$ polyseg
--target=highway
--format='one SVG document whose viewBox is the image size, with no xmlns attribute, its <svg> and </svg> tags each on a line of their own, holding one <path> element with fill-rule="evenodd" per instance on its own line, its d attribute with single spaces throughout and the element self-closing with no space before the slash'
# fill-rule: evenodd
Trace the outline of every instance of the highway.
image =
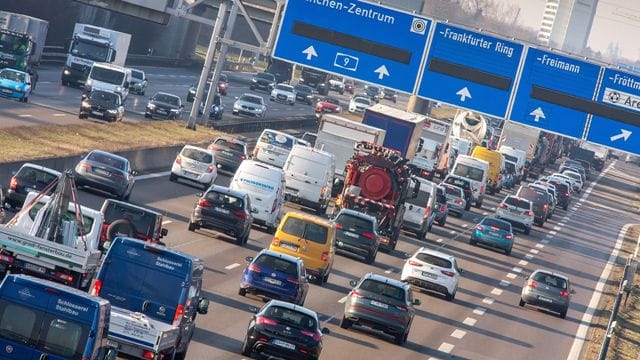
<svg viewBox="0 0 640 360">
<path fill-rule="evenodd" d="M 461 220 L 450 216 L 445 227 L 434 226 L 426 241 L 418 241 L 405 232 L 396 250 L 390 254 L 380 253 L 373 266 L 342 256 L 337 257 L 328 284 L 322 287 L 311 285 L 305 306 L 316 311 L 332 333 L 325 336 L 322 359 L 337 359 L 383 359 L 391 356 L 395 359 L 437 358 L 478 359 L 565 359 L 568 355 L 584 313 L 607 260 L 614 247 L 620 229 L 624 224 L 634 221 L 629 200 L 638 185 L 640 167 L 619 161 L 607 168 L 606 176 L 588 184 L 582 194 L 574 195 L 568 212 L 559 209 L 543 228 L 534 227 L 529 237 L 518 232 L 512 256 L 468 244 L 469 229 L 484 216 L 493 213 L 498 202 L 506 193 L 489 197 L 481 210 L 473 208 Z M 198 315 L 196 331 L 188 353 L 188 359 L 240 359 L 240 347 L 250 315 L 249 306 L 261 306 L 262 302 L 256 298 L 239 296 L 237 292 L 245 258 L 268 246 L 271 235 L 254 228 L 247 246 L 237 247 L 230 238 L 207 231 L 188 232 L 186 223 L 200 190 L 185 183 L 170 183 L 166 173 L 140 176 L 135 186 L 131 201 L 166 213 L 165 227 L 169 228 L 168 245 L 203 258 L 207 264 L 202 294 L 212 301 L 208 315 Z M 435 294 L 415 293 L 422 303 L 418 308 L 407 344 L 402 347 L 395 346 L 389 337 L 364 329 L 342 330 L 339 326 L 345 296 L 350 289 L 348 282 L 370 271 L 398 278 L 405 258 L 421 246 L 440 248 L 455 255 L 464 273 L 456 299 L 451 304 Z M 522 283 L 527 274 L 540 267 L 569 275 L 576 293 L 565 321 L 549 313 L 517 306 Z M 83 191 L 79 194 L 83 204 L 99 209 L 104 198 L 102 194 Z M 229 177 L 220 176 L 216 182 L 223 185 L 228 184 Z"/>
</svg>

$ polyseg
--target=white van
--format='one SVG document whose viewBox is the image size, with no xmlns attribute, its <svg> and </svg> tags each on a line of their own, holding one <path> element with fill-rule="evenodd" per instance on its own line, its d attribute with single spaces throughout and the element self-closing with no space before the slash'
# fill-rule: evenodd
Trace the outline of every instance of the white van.
<svg viewBox="0 0 640 360">
<path fill-rule="evenodd" d="M 430 231 L 436 216 L 436 194 L 438 185 L 431 181 L 421 178 L 415 178 L 410 181 L 410 190 L 415 196 L 408 196 L 404 204 L 405 210 L 403 216 L 402 227 L 410 231 L 414 232 L 419 240 L 426 239 L 426 234 Z"/>
<path fill-rule="evenodd" d="M 81 205 L 80 210 L 82 214 L 82 229 L 79 224 L 76 230 L 76 237 L 74 243 L 69 243 L 65 245 L 80 249 L 84 249 L 84 245 L 80 236 L 82 234 L 87 244 L 87 248 L 95 250 L 98 249 L 101 231 L 104 220 L 101 212 Z M 38 227 L 44 214 L 40 211 L 50 200 L 50 196 L 42 196 L 29 210 L 20 214 L 15 221 L 6 225 L 17 231 L 28 234 L 35 235 Z M 70 202 L 68 206 L 68 211 L 63 220 L 73 222 L 77 222 L 75 210 L 75 203 Z M 39 193 L 35 191 L 31 191 L 26 196 L 23 209 L 29 204 L 33 203 Z"/>
<path fill-rule="evenodd" d="M 510 161 L 516 163 L 516 168 L 518 177 L 516 181 L 520 181 L 524 180 L 524 173 L 525 163 L 527 159 L 527 153 L 524 151 L 510 146 L 502 145 L 498 151 L 504 155 L 505 160 Z"/>
<path fill-rule="evenodd" d="M 293 136 L 279 131 L 268 129 L 264 129 L 262 133 L 258 139 L 253 152 L 253 159 L 281 168 L 282 168 L 293 146 L 298 143 L 299 140 Z"/>
<path fill-rule="evenodd" d="M 273 232 L 278 225 L 282 216 L 282 210 L 285 199 L 285 174 L 283 170 L 271 165 L 252 160 L 243 160 L 231 181 L 229 188 L 235 190 L 239 190 L 248 193 L 255 211 L 254 216 L 254 223 L 260 224 L 266 226 L 270 232 Z"/>
<path fill-rule="evenodd" d="M 132 77 L 131 69 L 113 64 L 105 63 L 94 63 L 88 76 L 85 86 L 86 91 L 90 92 L 93 90 L 102 90 L 114 92 L 120 96 L 123 103 L 124 103 L 129 93 L 129 89 Z"/>
<path fill-rule="evenodd" d="M 460 177 L 469 179 L 471 183 L 472 189 L 471 199 L 476 207 L 481 208 L 486 189 L 489 169 L 489 163 L 486 161 L 464 155 L 459 155 L 457 158 L 452 171 L 452 174 Z"/>
<path fill-rule="evenodd" d="M 285 198 L 290 201 L 313 208 L 319 213 L 324 213 L 331 197 L 333 182 L 335 171 L 335 155 L 321 150 L 299 145 L 294 145 L 283 167 L 285 174 L 286 183 Z"/>
</svg>

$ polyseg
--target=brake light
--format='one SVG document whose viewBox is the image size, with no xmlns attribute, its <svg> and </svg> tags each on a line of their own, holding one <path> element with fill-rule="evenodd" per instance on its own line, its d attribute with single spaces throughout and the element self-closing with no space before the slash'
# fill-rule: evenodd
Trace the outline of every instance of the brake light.
<svg viewBox="0 0 640 360">
<path fill-rule="evenodd" d="M 287 281 L 294 284 L 299 285 L 300 283 L 299 279 L 297 278 L 289 277 L 291 278 L 287 278 Z"/>
<path fill-rule="evenodd" d="M 548 205 L 546 204 L 544 204 L 543 211 L 546 212 L 547 212 L 548 208 Z"/>
<path fill-rule="evenodd" d="M 455 273 L 450 271 L 441 270 L 441 273 L 447 276 L 451 277 L 455 276 Z"/>
<path fill-rule="evenodd" d="M 94 283 L 91 293 L 91 295 L 95 296 L 99 296 L 101 291 L 102 285 L 102 280 L 96 280 Z"/>
<path fill-rule="evenodd" d="M 85 169 L 89 169 L 93 167 L 89 164 L 85 162 L 84 161 L 81 165 L 81 167 Z"/>
<path fill-rule="evenodd" d="M 55 275 L 55 277 L 66 282 L 72 282 L 73 280 L 73 276 L 71 275 L 58 272 L 56 272 Z"/>
<path fill-rule="evenodd" d="M 248 270 L 252 272 L 259 273 L 261 273 L 261 268 L 259 266 L 255 265 L 251 264 L 253 265 L 249 265 Z"/>
<path fill-rule="evenodd" d="M 446 209 L 445 205 L 440 205 L 440 210 L 438 211 L 443 212 L 447 211 L 446 210 Z"/>
<path fill-rule="evenodd" d="M 431 207 L 429 206 L 425 208 L 425 211 L 423 217 L 425 219 L 427 219 L 431 211 Z"/>
<path fill-rule="evenodd" d="M 403 312 L 408 312 L 408 308 L 405 306 L 397 306 L 399 305 L 395 306 L 397 309 Z"/>
<path fill-rule="evenodd" d="M 424 265 L 421 263 L 413 260 L 409 260 L 408 263 L 409 265 L 418 267 L 422 267 Z"/>
<path fill-rule="evenodd" d="M 246 219 L 247 217 L 247 215 L 245 211 L 243 210 L 235 210 L 237 211 L 233 211 L 233 215 L 241 219 Z"/>
<path fill-rule="evenodd" d="M 528 286 L 532 288 L 537 288 L 537 282 L 534 280 L 529 280 L 527 284 L 527 286 Z"/>
<path fill-rule="evenodd" d="M 339 224 L 336 224 L 336 229 L 338 230 L 342 230 L 343 228 L 343 226 Z"/>
<path fill-rule="evenodd" d="M 181 160 L 182 160 L 180 155 L 179 154 L 176 158 L 175 163 L 180 164 L 181 164 Z"/>
<path fill-rule="evenodd" d="M 569 296 L 569 292 L 565 290 L 561 290 L 563 291 L 560 291 L 560 295 L 563 297 L 568 298 Z"/>
<path fill-rule="evenodd" d="M 243 155 L 240 156 L 241 160 L 246 160 L 247 158 L 247 156 L 243 154 Z"/>
<path fill-rule="evenodd" d="M 364 296 L 364 295 L 356 291 L 357 290 L 352 290 L 350 293 L 351 296 L 358 298 L 363 298 Z"/>
<path fill-rule="evenodd" d="M 260 316 L 256 318 L 256 324 L 259 325 L 278 325 L 278 322 L 274 320 L 261 316 Z"/>
<path fill-rule="evenodd" d="M 13 176 L 10 181 L 10 188 L 15 190 L 16 188 L 17 190 L 17 180 L 15 176 Z"/>
<path fill-rule="evenodd" d="M 215 167 L 214 165 L 210 164 L 209 166 L 208 164 L 207 171 L 208 173 L 212 173 L 214 171 Z"/>
<path fill-rule="evenodd" d="M 325 194 L 327 190 L 326 185 L 323 185 L 322 189 L 321 190 L 321 194 L 325 195 L 323 194 Z"/>
<path fill-rule="evenodd" d="M 302 334 L 307 336 L 313 338 L 314 341 L 320 341 L 321 339 L 321 335 L 318 333 L 305 330 L 301 330 L 301 332 Z"/>
<path fill-rule="evenodd" d="M 276 210 L 277 203 L 277 199 L 278 198 L 274 199 L 272 206 L 271 213 L 275 212 Z"/>
<path fill-rule="evenodd" d="M 530 216 L 534 216 L 534 215 L 533 211 L 529 211 L 531 210 L 527 211 L 526 210 L 525 215 Z"/>
<path fill-rule="evenodd" d="M 454 202 L 459 205 L 463 205 L 461 204 L 463 203 L 461 199 L 456 199 Z"/>
<path fill-rule="evenodd" d="M 276 237 L 275 236 L 272 240 L 272 245 L 275 246 L 280 246 L 280 239 Z"/>
<path fill-rule="evenodd" d="M 507 239 L 511 239 L 514 237 L 510 234 L 508 234 L 503 237 Z"/>
<path fill-rule="evenodd" d="M 329 260 L 329 253 L 327 252 L 323 252 L 321 258 L 321 260 L 325 262 Z"/>
<path fill-rule="evenodd" d="M 362 232 L 361 236 L 367 238 L 371 240 L 375 240 L 375 236 L 371 233 L 367 232 L 363 233 Z"/>
<path fill-rule="evenodd" d="M 200 207 L 207 208 L 211 208 L 212 206 L 211 202 L 210 202 L 205 199 L 201 199 L 203 198 L 199 199 L 197 205 Z"/>
<path fill-rule="evenodd" d="M 146 350 L 144 350 L 142 354 L 142 357 L 145 359 L 153 360 L 155 358 L 155 354 L 153 352 Z"/>
<path fill-rule="evenodd" d="M 478 224 L 475 228 L 475 230 L 482 231 L 486 230 L 485 229 L 483 226 L 479 225 Z"/>
<path fill-rule="evenodd" d="M 500 230 L 500 228 L 495 226 L 491 226 L 490 229 L 496 231 Z"/>
<path fill-rule="evenodd" d="M 481 185 L 480 188 L 480 192 L 483 193 L 484 193 L 485 189 L 484 190 L 484 185 Z"/>
<path fill-rule="evenodd" d="M 259 146 L 255 146 L 253 153 L 254 158 L 257 157 L 258 154 L 260 150 L 260 147 Z"/>
<path fill-rule="evenodd" d="M 180 324 L 181 317 L 183 316 L 184 312 L 184 306 L 183 304 L 179 304 L 176 309 L 173 321 L 173 325 L 175 326 L 179 326 Z"/>
<path fill-rule="evenodd" d="M 564 195 L 565 196 L 569 196 L 569 192 L 565 192 Z"/>
<path fill-rule="evenodd" d="M 507 207 L 507 205 L 503 203 L 500 203 L 499 208 L 504 209 L 508 208 Z"/>
<path fill-rule="evenodd" d="M 0 261 L 2 261 L 8 263 L 13 263 L 14 259 L 13 257 L 7 255 L 1 254 L 0 255 Z"/>
</svg>

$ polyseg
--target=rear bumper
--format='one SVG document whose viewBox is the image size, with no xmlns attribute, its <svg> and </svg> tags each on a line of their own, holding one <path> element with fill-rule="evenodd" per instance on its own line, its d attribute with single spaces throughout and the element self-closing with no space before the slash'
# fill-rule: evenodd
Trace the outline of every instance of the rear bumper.
<svg viewBox="0 0 640 360">
<path fill-rule="evenodd" d="M 444 284 L 428 280 L 428 279 L 411 276 L 404 276 L 404 273 L 400 281 L 405 281 L 410 284 L 419 288 L 430 290 L 445 294 L 450 294 L 454 291 L 453 286 L 449 286 L 449 287 Z"/>
<path fill-rule="evenodd" d="M 244 233 L 245 228 L 244 223 L 233 224 L 214 217 L 204 216 L 194 212 L 191 216 L 190 221 L 196 225 L 201 228 L 219 231 L 232 236 L 237 237 Z"/>
<path fill-rule="evenodd" d="M 358 325 L 364 326 L 387 333 L 396 334 L 404 332 L 407 326 L 408 320 L 406 323 L 384 318 L 383 316 L 378 317 L 368 311 L 363 310 L 358 306 L 349 306 L 344 313 L 344 317 Z"/>
</svg>

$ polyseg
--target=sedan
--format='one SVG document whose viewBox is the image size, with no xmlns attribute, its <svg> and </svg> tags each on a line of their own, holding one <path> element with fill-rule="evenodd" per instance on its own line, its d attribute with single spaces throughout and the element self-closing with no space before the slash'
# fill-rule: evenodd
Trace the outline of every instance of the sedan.
<svg viewBox="0 0 640 360">
<path fill-rule="evenodd" d="M 479 224 L 475 226 L 469 241 L 471 245 L 475 245 L 479 243 L 497 248 L 502 249 L 508 257 L 511 253 L 514 242 L 514 236 L 511 224 L 508 222 L 492 217 L 485 217 Z"/>
<path fill-rule="evenodd" d="M 130 84 L 129 88 L 130 92 L 134 92 L 140 95 L 144 96 L 148 83 L 146 76 L 144 71 L 131 68 L 131 75 L 132 75 Z"/>
<path fill-rule="evenodd" d="M 453 256 L 439 251 L 427 249 L 423 247 L 417 250 L 417 252 L 406 261 L 401 274 L 401 281 L 406 282 L 422 289 L 435 291 L 444 294 L 447 301 L 452 301 L 455 297 L 462 272 L 462 270 L 457 267 L 456 260 Z"/>
<path fill-rule="evenodd" d="M 521 293 L 521 297 L 519 301 L 519 306 L 531 305 L 537 307 L 546 309 L 558 313 L 561 318 L 566 318 L 566 314 L 570 305 L 570 298 L 575 292 L 570 286 L 568 277 L 547 270 L 537 269 L 527 278 Z"/>
<path fill-rule="evenodd" d="M 296 96 L 296 101 L 300 101 L 309 104 L 307 105 L 311 105 L 313 101 L 313 89 L 307 85 L 299 84 L 294 87 L 294 89 Z"/>
<path fill-rule="evenodd" d="M 397 93 L 395 90 L 389 89 L 385 89 L 381 92 L 380 97 L 383 99 L 387 99 L 393 101 L 393 103 L 397 103 Z"/>
<path fill-rule="evenodd" d="M 179 96 L 162 92 L 158 92 L 151 98 L 147 104 L 145 114 L 145 118 L 159 117 L 169 119 L 176 119 L 180 118 L 182 111 L 184 107 Z"/>
<path fill-rule="evenodd" d="M 94 90 L 87 95 L 83 94 L 81 97 L 82 100 L 80 110 L 78 116 L 81 119 L 85 119 L 91 117 L 105 120 L 109 122 L 122 121 L 124 114 L 124 107 L 122 103 L 120 95 L 114 92 L 101 90 Z"/>
<path fill-rule="evenodd" d="M 367 97 L 372 101 L 376 102 L 376 103 L 380 101 L 381 96 L 381 92 L 380 88 L 375 86 L 367 85 L 366 87 L 365 85 L 363 96 Z"/>
<path fill-rule="evenodd" d="M 22 102 L 27 102 L 32 90 L 31 76 L 25 72 L 7 68 L 0 70 L 0 96 L 16 99 Z"/>
<path fill-rule="evenodd" d="M 116 195 L 119 199 L 128 201 L 134 186 L 136 172 L 131 169 L 130 162 L 126 158 L 110 153 L 97 150 L 93 150 L 80 161 L 75 167 L 74 172 L 77 187 L 89 187 L 111 193 Z"/>
<path fill-rule="evenodd" d="M 262 309 L 250 308 L 255 313 L 250 320 L 241 350 L 243 356 L 250 357 L 255 353 L 270 358 L 276 358 L 288 360 L 312 360 L 319 359 L 322 349 L 322 340 L 323 334 L 329 334 L 329 329 L 320 327 L 320 322 L 316 313 L 306 308 L 277 300 L 270 300 Z"/>
<path fill-rule="evenodd" d="M 267 108 L 262 97 L 246 93 L 241 96 L 237 98 L 233 106 L 233 110 L 232 111 L 233 115 L 239 115 L 239 114 L 263 118 L 265 117 Z"/>
<path fill-rule="evenodd" d="M 368 98 L 360 96 L 355 96 L 350 100 L 349 107 L 349 112 L 364 112 L 364 110 L 372 106 L 373 105 L 372 101 Z"/>
<path fill-rule="evenodd" d="M 295 104 L 296 98 L 294 87 L 288 84 L 280 83 L 275 86 L 275 87 L 271 92 L 270 97 L 270 101 L 274 101 L 283 102 L 288 104 L 292 106 Z"/>
</svg>

